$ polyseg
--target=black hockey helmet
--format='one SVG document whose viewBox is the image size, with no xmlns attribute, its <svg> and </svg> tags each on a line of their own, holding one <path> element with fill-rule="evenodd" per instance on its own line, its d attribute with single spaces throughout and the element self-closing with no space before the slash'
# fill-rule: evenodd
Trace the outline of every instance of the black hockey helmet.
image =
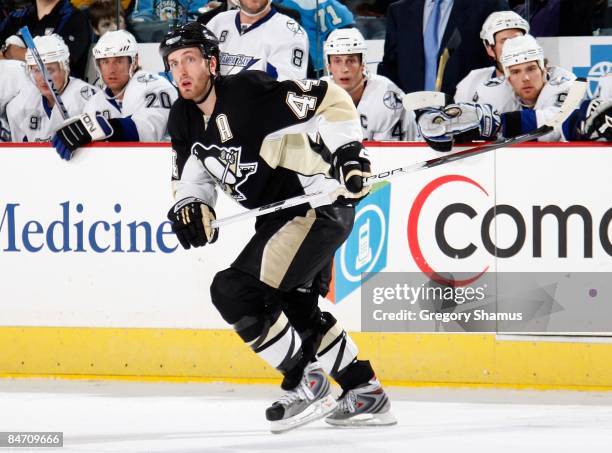
<svg viewBox="0 0 612 453">
<path fill-rule="evenodd" d="M 164 63 L 167 72 L 169 68 L 167 59 L 169 54 L 174 51 L 182 48 L 191 47 L 199 47 L 204 58 L 209 59 L 214 56 L 219 62 L 219 41 L 212 31 L 202 24 L 198 22 L 190 22 L 167 32 L 160 44 L 159 51 Z"/>
</svg>

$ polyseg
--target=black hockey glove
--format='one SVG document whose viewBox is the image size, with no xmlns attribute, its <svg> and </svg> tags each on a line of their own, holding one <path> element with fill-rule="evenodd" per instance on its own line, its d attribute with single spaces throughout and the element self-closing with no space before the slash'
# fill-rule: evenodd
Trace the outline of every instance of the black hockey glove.
<svg viewBox="0 0 612 453">
<path fill-rule="evenodd" d="M 109 122 L 102 116 L 96 116 L 85 113 L 66 120 L 58 129 L 55 136 L 52 139 L 52 143 L 61 158 L 69 161 L 72 156 L 72 152 L 76 149 L 97 140 L 103 140 L 109 137 L 113 134 L 113 129 Z"/>
<path fill-rule="evenodd" d="M 211 222 L 215 220 L 216 216 L 213 208 L 196 198 L 190 197 L 179 201 L 172 207 L 168 213 L 168 218 L 172 223 L 172 229 L 183 248 L 200 247 L 210 243 L 214 243 L 218 237 L 218 229 L 211 227 Z"/>
<path fill-rule="evenodd" d="M 595 99 L 588 105 L 586 117 L 582 123 L 580 132 L 583 139 L 590 140 L 599 140 L 612 141 L 612 99 Z"/>
<path fill-rule="evenodd" d="M 348 195 L 338 198 L 349 203 L 355 203 L 366 197 L 371 187 L 363 185 L 363 178 L 367 177 L 371 175 L 371 167 L 366 150 L 360 142 L 355 141 L 346 144 L 338 148 L 332 156 L 332 176 L 345 186 L 348 192 Z"/>
</svg>

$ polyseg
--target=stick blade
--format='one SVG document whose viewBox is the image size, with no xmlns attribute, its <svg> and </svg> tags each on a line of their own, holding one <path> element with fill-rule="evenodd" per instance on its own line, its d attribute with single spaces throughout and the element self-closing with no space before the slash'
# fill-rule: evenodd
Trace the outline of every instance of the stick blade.
<svg viewBox="0 0 612 453">
<path fill-rule="evenodd" d="M 461 34 L 458 28 L 455 28 L 452 33 L 445 47 L 448 49 L 450 54 L 460 46 L 462 41 Z"/>
<path fill-rule="evenodd" d="M 449 103 L 445 93 L 437 91 L 419 91 L 406 94 L 403 98 L 402 103 L 404 108 L 409 111 L 413 111 L 425 108 L 439 108 L 443 107 Z"/>
</svg>

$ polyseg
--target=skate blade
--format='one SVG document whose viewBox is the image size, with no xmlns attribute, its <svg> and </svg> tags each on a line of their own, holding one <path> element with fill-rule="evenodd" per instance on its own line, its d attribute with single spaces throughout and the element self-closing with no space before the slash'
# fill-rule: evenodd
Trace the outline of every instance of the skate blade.
<svg viewBox="0 0 612 453">
<path fill-rule="evenodd" d="M 322 418 L 333 412 L 337 405 L 336 401 L 332 394 L 330 394 L 325 397 L 317 401 L 311 405 L 302 412 L 288 419 L 271 422 L 271 427 L 270 429 L 273 434 L 280 434 L 302 426 L 311 422 Z"/>
<path fill-rule="evenodd" d="M 370 427 L 391 426 L 397 424 L 397 420 L 391 411 L 374 414 L 360 414 L 347 419 L 336 419 L 328 417 L 324 420 L 329 424 L 338 427 L 355 428 Z"/>
</svg>

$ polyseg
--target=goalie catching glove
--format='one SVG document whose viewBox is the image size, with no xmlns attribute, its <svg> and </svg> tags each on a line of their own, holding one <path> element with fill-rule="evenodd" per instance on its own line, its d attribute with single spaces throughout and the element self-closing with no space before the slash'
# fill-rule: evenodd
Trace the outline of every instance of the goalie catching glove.
<svg viewBox="0 0 612 453">
<path fill-rule="evenodd" d="M 113 128 L 108 121 L 102 116 L 96 116 L 85 113 L 69 119 L 61 125 L 52 139 L 52 143 L 60 157 L 66 160 L 70 160 L 74 150 L 93 141 L 104 140 L 113 135 Z"/>
<path fill-rule="evenodd" d="M 430 147 L 437 151 L 446 152 L 450 151 L 454 143 L 463 143 L 478 139 L 490 140 L 495 139 L 500 128 L 501 122 L 499 114 L 488 104 L 457 103 L 459 104 L 450 104 L 440 109 L 432 108 L 424 109 L 417 112 L 417 124 L 421 134 Z"/>
<path fill-rule="evenodd" d="M 338 148 L 332 156 L 331 169 L 332 176 L 345 186 L 348 193 L 338 199 L 349 204 L 356 203 L 365 197 L 369 194 L 370 187 L 364 185 L 363 179 L 371 175 L 371 167 L 366 150 L 361 143 L 354 141 L 346 144 Z"/>
<path fill-rule="evenodd" d="M 168 213 L 168 218 L 172 223 L 172 230 L 176 235 L 181 245 L 186 249 L 193 247 L 200 247 L 210 243 L 214 243 L 218 237 L 218 229 L 212 227 L 210 223 L 216 219 L 214 209 L 202 201 L 196 198 L 190 197 L 179 201 L 172 207 Z"/>
</svg>

